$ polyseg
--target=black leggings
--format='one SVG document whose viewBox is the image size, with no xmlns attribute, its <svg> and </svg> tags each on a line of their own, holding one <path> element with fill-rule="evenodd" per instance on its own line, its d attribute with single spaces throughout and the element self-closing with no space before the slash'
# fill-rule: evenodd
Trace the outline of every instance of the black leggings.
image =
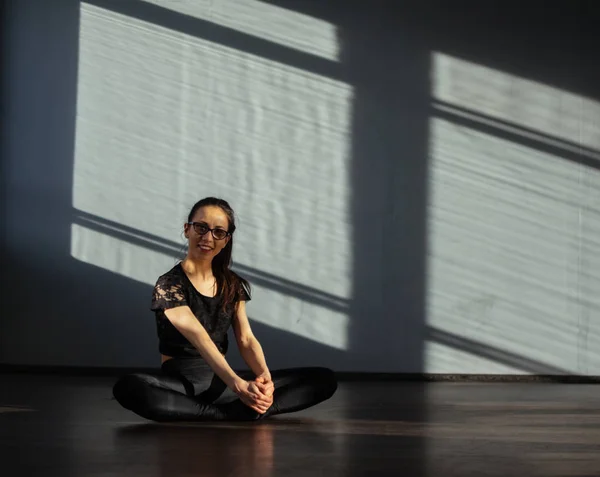
<svg viewBox="0 0 600 477">
<path fill-rule="evenodd" d="M 228 388 L 220 378 L 215 375 L 202 358 L 189 358 L 181 359 L 173 358 L 162 364 L 160 373 L 152 374 L 131 374 L 121 377 L 113 387 L 113 395 L 122 406 L 147 419 L 160 422 L 181 421 L 223 421 L 227 420 L 242 421 L 258 420 L 270 416 L 299 411 L 315 405 L 330 398 L 338 388 L 334 373 L 326 368 L 315 367 L 284 369 L 271 372 L 275 389 L 272 405 L 265 414 L 260 414 L 244 404 L 234 392 Z M 243 379 L 252 380 L 256 377 L 249 371 L 237 373 Z"/>
</svg>

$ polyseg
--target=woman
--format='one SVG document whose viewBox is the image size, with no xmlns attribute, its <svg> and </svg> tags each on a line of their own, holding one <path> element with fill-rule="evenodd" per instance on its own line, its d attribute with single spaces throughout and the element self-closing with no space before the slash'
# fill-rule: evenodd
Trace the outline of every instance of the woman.
<svg viewBox="0 0 600 477">
<path fill-rule="evenodd" d="M 304 409 L 330 398 L 337 388 L 334 372 L 325 368 L 304 368 L 270 371 L 268 367 L 260 344 L 252 332 L 246 312 L 246 303 L 250 298 L 248 282 L 230 269 L 235 227 L 234 212 L 225 200 L 210 197 L 197 202 L 193 207 L 184 226 L 188 249 L 185 259 L 159 278 L 154 288 L 151 309 L 155 312 L 162 364 L 160 374 L 132 374 L 122 377 L 113 388 L 114 397 L 122 406 L 145 418 L 156 421 L 207 420 L 253 420 Z M 232 325 L 240 354 L 251 370 L 238 374 L 232 370 L 225 357 L 228 346 L 227 331 Z"/>
</svg>

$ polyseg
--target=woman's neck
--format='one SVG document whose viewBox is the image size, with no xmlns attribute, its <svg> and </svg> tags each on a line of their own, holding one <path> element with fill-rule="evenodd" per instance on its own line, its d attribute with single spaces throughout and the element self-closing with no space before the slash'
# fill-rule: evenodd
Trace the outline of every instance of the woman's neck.
<svg viewBox="0 0 600 477">
<path fill-rule="evenodd" d="M 194 260 L 188 256 L 182 261 L 182 266 L 188 275 L 197 278 L 201 280 L 207 280 L 213 278 L 212 261 L 208 260 Z"/>
</svg>

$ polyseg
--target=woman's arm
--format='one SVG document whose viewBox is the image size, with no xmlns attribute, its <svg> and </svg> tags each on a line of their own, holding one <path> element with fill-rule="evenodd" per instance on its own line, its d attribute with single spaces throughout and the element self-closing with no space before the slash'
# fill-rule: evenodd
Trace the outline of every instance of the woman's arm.
<svg viewBox="0 0 600 477">
<path fill-rule="evenodd" d="M 245 302 L 242 301 L 237 304 L 236 314 L 233 321 L 233 328 L 239 350 L 242 357 L 247 364 L 257 377 L 266 377 L 270 382 L 271 376 L 265 358 L 263 350 L 259 342 L 252 332 L 246 312 Z"/>
<path fill-rule="evenodd" d="M 218 349 L 202 325 L 196 318 L 188 306 L 180 306 L 165 310 L 165 315 L 180 333 L 198 350 L 202 357 L 216 374 L 231 389 L 249 406 L 260 412 L 264 412 L 270 405 L 272 400 L 265 397 L 260 390 L 250 382 L 244 380 L 235 373 Z"/>
<path fill-rule="evenodd" d="M 216 374 L 219 376 L 228 387 L 234 390 L 238 387 L 240 381 L 243 381 L 233 370 L 210 337 L 203 326 L 196 318 L 188 306 L 181 306 L 165 310 L 165 315 L 180 333 L 198 350 L 202 357 Z"/>
</svg>

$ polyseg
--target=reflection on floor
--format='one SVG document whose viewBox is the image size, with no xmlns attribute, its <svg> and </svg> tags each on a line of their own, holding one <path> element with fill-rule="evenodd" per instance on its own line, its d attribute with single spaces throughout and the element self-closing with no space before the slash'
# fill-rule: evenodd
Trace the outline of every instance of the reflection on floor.
<svg viewBox="0 0 600 477">
<path fill-rule="evenodd" d="M 253 424 L 239 423 L 199 423 L 157 424 L 146 421 L 119 407 L 110 394 L 113 378 L 15 374 L 0 375 L 0 458 L 3 476 L 138 476 L 153 477 L 204 476 L 384 476 L 439 477 L 464 476 L 600 476 L 600 414 L 598 410 L 598 389 L 595 385 L 534 383 L 443 383 L 355 382 L 341 383 L 337 394 L 329 401 L 309 410 Z"/>
</svg>

